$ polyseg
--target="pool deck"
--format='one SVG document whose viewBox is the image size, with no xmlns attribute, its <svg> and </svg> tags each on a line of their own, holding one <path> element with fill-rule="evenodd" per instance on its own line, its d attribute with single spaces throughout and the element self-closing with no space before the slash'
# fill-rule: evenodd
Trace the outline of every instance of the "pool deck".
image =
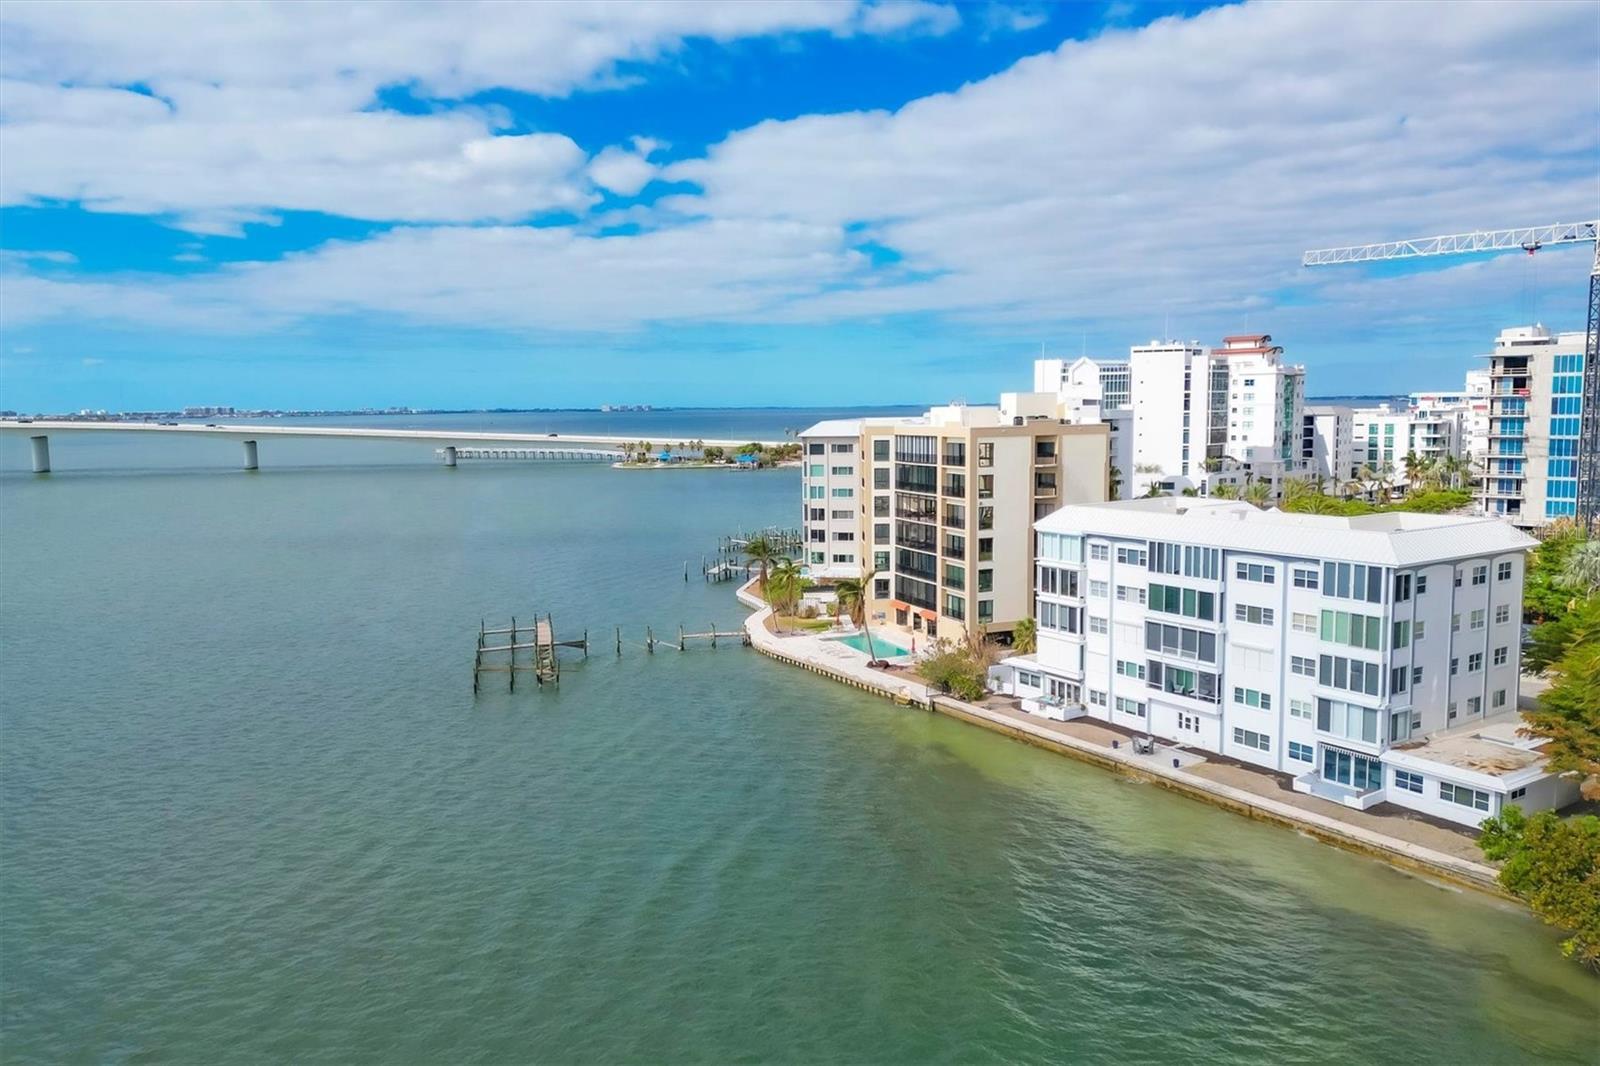
<svg viewBox="0 0 1600 1066">
<path fill-rule="evenodd" d="M 1134 754 L 1129 733 L 1095 720 L 1054 721 L 1026 714 L 1012 697 L 992 696 L 973 704 L 931 690 L 908 671 L 872 669 L 864 654 L 827 638 L 838 632 L 779 634 L 772 625 L 772 611 L 753 591 L 753 581 L 737 590 L 740 602 L 754 611 L 744 622 L 754 647 L 768 656 L 904 704 L 938 712 L 1260 820 L 1290 828 L 1339 847 L 1373 857 L 1404 870 L 1505 898 L 1496 880 L 1497 870 L 1481 861 L 1473 833 L 1385 805 L 1362 812 L 1291 791 L 1278 776 L 1218 757 L 1159 740 L 1153 755 Z"/>
</svg>

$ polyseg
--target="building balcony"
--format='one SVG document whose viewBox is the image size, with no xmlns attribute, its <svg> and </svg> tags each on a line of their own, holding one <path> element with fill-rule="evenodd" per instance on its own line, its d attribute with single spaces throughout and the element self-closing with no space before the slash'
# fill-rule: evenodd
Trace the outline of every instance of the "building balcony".
<svg viewBox="0 0 1600 1066">
<path fill-rule="evenodd" d="M 1293 779 L 1292 786 L 1294 791 L 1315 796 L 1357 810 L 1366 810 L 1384 800 L 1384 793 L 1381 787 L 1360 790 L 1323 779 L 1313 769 Z"/>
</svg>

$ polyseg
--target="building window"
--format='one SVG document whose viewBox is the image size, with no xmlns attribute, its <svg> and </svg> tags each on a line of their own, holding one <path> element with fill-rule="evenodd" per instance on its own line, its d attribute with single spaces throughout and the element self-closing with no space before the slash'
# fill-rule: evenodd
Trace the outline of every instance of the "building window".
<svg viewBox="0 0 1600 1066">
<path fill-rule="evenodd" d="M 1510 619 L 1510 606 L 1506 604 L 1496 606 L 1494 620 L 1496 625 L 1507 623 Z"/>
<path fill-rule="evenodd" d="M 1415 623 L 1414 630 L 1414 640 L 1421 641 L 1425 635 L 1425 622 L 1420 620 Z"/>
<path fill-rule="evenodd" d="M 1475 652 L 1468 655 L 1467 673 L 1475 673 L 1481 671 L 1483 667 L 1483 653 L 1479 652 Z"/>
<path fill-rule="evenodd" d="M 1379 665 L 1340 656 L 1320 655 L 1319 660 L 1318 684 L 1374 696 L 1380 693 Z"/>
<path fill-rule="evenodd" d="M 1394 584 L 1394 601 L 1398 603 L 1409 601 L 1411 594 L 1412 575 L 1408 573 L 1400 573 L 1395 575 Z"/>
<path fill-rule="evenodd" d="M 1237 562 L 1235 573 L 1237 579 L 1254 582 L 1272 584 L 1275 580 L 1275 569 L 1268 565 L 1253 563 Z"/>
<path fill-rule="evenodd" d="M 1089 615 L 1088 627 L 1091 634 L 1097 634 L 1104 635 L 1108 634 L 1108 619 L 1102 617 Z"/>
<path fill-rule="evenodd" d="M 1143 567 L 1146 566 L 1146 555 L 1145 550 L 1119 546 L 1116 552 L 1117 562 Z"/>
<path fill-rule="evenodd" d="M 1236 686 L 1233 691 L 1233 698 L 1235 703 L 1264 710 L 1270 710 L 1272 705 L 1270 694 L 1251 689 Z"/>
<path fill-rule="evenodd" d="M 1089 595 L 1092 597 L 1104 598 L 1108 596 L 1109 588 L 1108 581 L 1089 580 Z"/>
<path fill-rule="evenodd" d="M 1275 616 L 1272 608 L 1241 604 L 1235 604 L 1235 620 L 1244 623 L 1273 626 Z"/>
<path fill-rule="evenodd" d="M 835 498 L 853 498 L 854 494 L 853 488 L 844 487 L 846 488 L 835 488 L 831 490 L 831 496 Z"/>
<path fill-rule="evenodd" d="M 980 599 L 978 602 L 978 622 L 983 623 L 992 622 L 994 617 L 993 602 L 991 599 Z"/>
<path fill-rule="evenodd" d="M 819 442 L 815 442 L 808 445 L 808 454 L 813 455 L 823 455 L 827 452 L 824 444 Z"/>
<path fill-rule="evenodd" d="M 1487 583 L 1487 573 L 1488 569 L 1485 564 L 1480 566 L 1475 566 L 1472 571 L 1472 579 L 1471 584 L 1474 586 L 1482 585 Z"/>
<path fill-rule="evenodd" d="M 890 459 L 890 440 L 886 438 L 872 440 L 873 450 L 873 458 L 875 462 L 888 462 Z"/>
<path fill-rule="evenodd" d="M 1146 714 L 1146 707 L 1145 703 L 1119 696 L 1115 699 L 1116 711 L 1143 718 Z"/>
<path fill-rule="evenodd" d="M 1506 581 L 1511 579 L 1513 568 L 1511 561 L 1502 561 L 1497 564 L 1497 569 L 1496 576 L 1498 581 Z"/>
<path fill-rule="evenodd" d="M 1405 771 L 1395 770 L 1394 783 L 1397 788 L 1420 795 L 1423 791 L 1423 780 L 1421 775 Z"/>
<path fill-rule="evenodd" d="M 1315 677 L 1317 670 L 1317 664 L 1313 658 L 1300 656 L 1291 656 L 1291 672 L 1297 675 L 1309 677 Z"/>
<path fill-rule="evenodd" d="M 835 553 L 832 557 L 832 562 L 846 564 L 853 563 L 855 558 L 853 553 Z"/>
<path fill-rule="evenodd" d="M 849 466 L 831 466 L 831 472 L 833 476 L 852 476 L 854 473 L 854 468 Z"/>
<path fill-rule="evenodd" d="M 1310 720 L 1313 716 L 1312 705 L 1308 700 L 1289 699 L 1289 714 L 1291 718 Z"/>
<path fill-rule="evenodd" d="M 1312 614 L 1294 612 L 1291 617 L 1291 627 L 1293 631 L 1304 633 L 1316 633 L 1318 629 L 1317 617 Z"/>
<path fill-rule="evenodd" d="M 1527 791 L 1526 787 L 1520 787 L 1511 791 L 1508 795 L 1508 800 L 1513 801 L 1519 800 L 1525 797 Z"/>
<path fill-rule="evenodd" d="M 1468 714 L 1475 716 L 1482 714 L 1482 698 L 1475 696 L 1468 699 Z"/>
<path fill-rule="evenodd" d="M 1382 603 L 1384 594 L 1383 568 L 1358 564 L 1325 562 L 1323 566 L 1322 585 L 1321 591 L 1324 596 L 1358 600 L 1373 603 Z"/>
<path fill-rule="evenodd" d="M 1396 621 L 1393 626 L 1393 634 L 1392 647 L 1397 649 L 1408 646 L 1410 642 L 1410 621 Z"/>
<path fill-rule="evenodd" d="M 1416 576 L 1416 592 L 1419 597 L 1427 591 L 1427 577 L 1424 573 Z"/>
<path fill-rule="evenodd" d="M 1290 759 L 1307 763 L 1314 763 L 1314 750 L 1313 746 L 1291 741 L 1288 745 L 1288 754 Z"/>
<path fill-rule="evenodd" d="M 1505 645 L 1494 649 L 1493 655 L 1493 665 L 1497 666 L 1501 666 L 1506 664 L 1508 657 L 1508 649 Z"/>
<path fill-rule="evenodd" d="M 1109 558 L 1109 545 L 1099 542 L 1090 544 L 1090 559 L 1093 561 L 1107 561 Z"/>
<path fill-rule="evenodd" d="M 1140 605 L 1146 605 L 1147 590 L 1142 587 L 1134 588 L 1129 586 L 1117 585 L 1117 601 L 1136 603 Z"/>
<path fill-rule="evenodd" d="M 1116 673 L 1143 681 L 1146 677 L 1146 669 L 1144 664 L 1122 660 L 1116 660 Z"/>
<path fill-rule="evenodd" d="M 1349 612 L 1323 610 L 1321 614 L 1320 636 L 1322 640 L 1357 648 L 1372 650 L 1381 650 L 1382 620 L 1377 616 L 1368 616 Z"/>
<path fill-rule="evenodd" d="M 1315 590 L 1319 585 L 1317 570 L 1311 569 L 1294 568 L 1292 572 L 1292 582 L 1294 587 Z"/>
<path fill-rule="evenodd" d="M 1233 739 L 1236 744 L 1264 751 L 1270 751 L 1271 744 L 1269 735 L 1236 727 L 1233 731 Z"/>
<path fill-rule="evenodd" d="M 1424 675 L 1424 667 L 1417 666 L 1412 668 L 1412 684 L 1415 686 L 1421 683 Z"/>
<path fill-rule="evenodd" d="M 1486 812 L 1490 809 L 1489 796 L 1487 792 L 1441 781 L 1438 794 L 1442 800 Z"/>
<path fill-rule="evenodd" d="M 1470 630 L 1475 631 L 1481 630 L 1485 627 L 1486 609 L 1477 609 L 1470 612 Z"/>
<path fill-rule="evenodd" d="M 1404 693 L 1407 687 L 1407 669 L 1403 666 L 1391 668 L 1391 678 L 1390 693 L 1396 695 Z"/>
</svg>

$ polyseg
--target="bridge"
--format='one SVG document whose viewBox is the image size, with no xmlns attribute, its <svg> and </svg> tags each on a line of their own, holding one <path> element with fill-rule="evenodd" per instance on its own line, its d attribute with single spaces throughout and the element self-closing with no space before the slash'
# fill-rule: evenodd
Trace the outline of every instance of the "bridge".
<svg viewBox="0 0 1600 1066">
<path fill-rule="evenodd" d="M 0 433 L 26 433 L 31 437 L 33 470 L 42 473 L 50 471 L 49 438 L 51 434 L 111 433 L 149 433 L 218 437 L 242 442 L 244 470 L 253 470 L 259 467 L 259 441 L 271 438 L 321 438 L 427 442 L 442 445 L 436 451 L 447 467 L 454 467 L 459 458 L 510 458 L 512 452 L 528 452 L 515 458 L 592 460 L 621 458 L 620 448 L 639 438 L 612 435 L 498 432 L 310 425 L 178 424 L 139 422 L 44 420 L 6 420 L 0 420 Z M 704 445 L 733 449 L 752 443 L 775 448 L 786 441 L 695 438 Z M 565 447 L 569 445 L 607 445 L 619 451 Z"/>
</svg>

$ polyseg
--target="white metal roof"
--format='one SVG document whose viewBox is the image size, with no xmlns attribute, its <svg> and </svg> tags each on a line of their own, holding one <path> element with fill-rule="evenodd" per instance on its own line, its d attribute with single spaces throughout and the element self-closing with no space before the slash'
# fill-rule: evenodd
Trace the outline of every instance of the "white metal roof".
<svg viewBox="0 0 1600 1066">
<path fill-rule="evenodd" d="M 1526 551 L 1537 542 L 1501 519 L 1475 516 L 1435 515 L 1394 512 L 1353 517 L 1322 516 L 1258 509 L 1245 502 L 1191 497 L 1162 497 L 1115 502 L 1065 506 L 1035 523 L 1044 532 L 1090 534 L 1169 541 L 1265 554 L 1405 567 L 1431 562 Z"/>
<path fill-rule="evenodd" d="M 824 420 L 815 424 L 801 433 L 799 437 L 859 437 L 862 421 L 858 419 L 842 419 L 840 420 Z"/>
</svg>

